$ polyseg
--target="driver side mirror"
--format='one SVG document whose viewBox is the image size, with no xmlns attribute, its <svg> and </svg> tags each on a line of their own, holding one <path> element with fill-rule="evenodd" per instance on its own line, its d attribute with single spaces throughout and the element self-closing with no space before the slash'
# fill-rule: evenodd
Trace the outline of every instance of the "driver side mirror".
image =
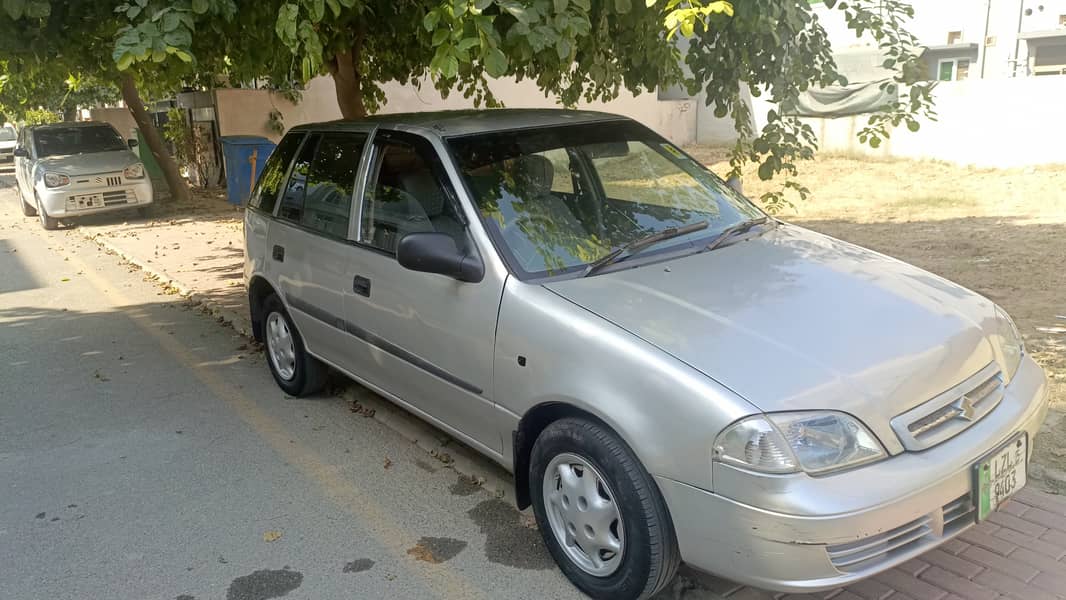
<svg viewBox="0 0 1066 600">
<path fill-rule="evenodd" d="M 20 147 L 15 149 L 13 153 L 14 157 L 23 158 L 29 158 L 29 154 L 25 147 Z"/>
<path fill-rule="evenodd" d="M 135 139 L 131 139 L 127 141 L 127 144 L 130 149 L 135 149 L 138 145 L 138 141 Z"/>
<path fill-rule="evenodd" d="M 453 238 L 447 234 L 435 232 L 416 232 L 408 234 L 401 239 L 397 248 L 397 260 L 401 266 L 414 271 L 442 274 L 464 282 L 477 283 L 484 278 L 484 264 L 478 256 L 464 253 L 459 250 Z"/>
</svg>

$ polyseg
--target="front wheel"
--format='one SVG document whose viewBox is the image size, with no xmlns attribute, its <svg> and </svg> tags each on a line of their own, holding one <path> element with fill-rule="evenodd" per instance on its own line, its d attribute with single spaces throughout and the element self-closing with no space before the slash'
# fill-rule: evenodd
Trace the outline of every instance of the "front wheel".
<svg viewBox="0 0 1066 600">
<path fill-rule="evenodd" d="M 299 397 L 319 392 L 325 384 L 326 366 L 307 352 L 302 339 L 293 322 L 279 299 L 276 295 L 271 295 L 263 303 L 263 334 L 268 365 L 277 384 L 288 394 Z"/>
<path fill-rule="evenodd" d="M 36 198 L 37 212 L 41 225 L 46 230 L 56 230 L 59 226 L 59 220 L 48 216 L 44 209 L 39 197 Z"/>
<path fill-rule="evenodd" d="M 551 423 L 540 435 L 534 445 L 530 462 L 531 498 L 539 529 L 550 552 L 564 574 L 583 592 L 596 599 L 635 600 L 651 597 L 673 578 L 680 561 L 675 533 L 667 509 L 655 483 L 626 444 L 608 428 L 591 420 L 568 418 Z"/>
</svg>

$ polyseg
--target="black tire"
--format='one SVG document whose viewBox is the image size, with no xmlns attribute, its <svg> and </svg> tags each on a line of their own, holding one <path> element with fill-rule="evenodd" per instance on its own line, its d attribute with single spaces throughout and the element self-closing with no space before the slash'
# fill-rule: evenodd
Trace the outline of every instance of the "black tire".
<svg viewBox="0 0 1066 600">
<path fill-rule="evenodd" d="M 140 218 L 145 219 L 149 219 L 155 216 L 154 204 L 150 204 L 150 205 L 137 208 L 137 213 Z"/>
<path fill-rule="evenodd" d="M 43 207 L 39 198 L 36 198 L 37 208 L 37 213 L 42 227 L 46 230 L 55 230 L 59 228 L 60 224 L 59 220 L 48 216 Z"/>
<path fill-rule="evenodd" d="M 36 208 L 28 204 L 25 200 L 20 187 L 17 191 L 19 202 L 23 215 L 27 217 L 32 217 L 37 216 L 37 212 Z"/>
<path fill-rule="evenodd" d="M 272 350 L 270 336 L 264 332 L 264 349 L 268 365 L 277 384 L 289 395 L 299 397 L 310 395 L 319 392 L 326 384 L 327 366 L 308 353 L 294 322 L 288 314 L 279 298 L 275 294 L 271 294 L 262 302 L 262 322 L 266 328 L 272 313 L 277 313 L 287 324 L 292 340 L 295 359 L 292 377 L 286 378 L 281 374 L 271 357 Z"/>
<path fill-rule="evenodd" d="M 530 494 L 537 522 L 546 545 L 559 567 L 572 583 L 586 594 L 595 599 L 632 600 L 648 598 L 668 584 L 673 578 L 680 563 L 680 555 L 673 526 L 667 508 L 655 483 L 628 446 L 608 428 L 594 421 L 577 418 L 565 418 L 551 424 L 537 437 L 530 459 Z M 604 478 L 615 496 L 614 501 L 620 512 L 625 538 L 621 562 L 613 573 L 603 577 L 595 576 L 585 571 L 569 557 L 552 530 L 544 502 L 544 473 L 553 459 L 563 453 L 575 455 L 592 465 Z"/>
</svg>

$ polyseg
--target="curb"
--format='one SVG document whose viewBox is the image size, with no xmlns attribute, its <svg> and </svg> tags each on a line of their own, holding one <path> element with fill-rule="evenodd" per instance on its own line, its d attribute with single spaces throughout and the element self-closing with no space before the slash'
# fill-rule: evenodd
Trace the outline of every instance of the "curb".
<svg viewBox="0 0 1066 600">
<path fill-rule="evenodd" d="M 347 386 L 335 395 L 349 403 L 352 411 L 365 417 L 374 419 L 421 449 L 441 463 L 441 468 L 450 469 L 486 490 L 495 497 L 501 499 L 513 494 L 514 484 L 513 477 L 498 465 L 439 429 L 359 384 L 346 378 Z M 167 273 L 141 260 L 111 243 L 100 233 L 88 234 L 83 232 L 83 237 L 141 270 L 152 280 L 164 288 L 173 290 L 196 306 L 200 306 L 224 325 L 228 325 L 243 336 L 252 339 L 250 320 L 195 291 Z"/>
<path fill-rule="evenodd" d="M 207 312 L 224 324 L 231 326 L 235 331 L 248 338 L 252 337 L 250 322 L 237 313 L 206 297 L 202 294 L 194 291 L 181 282 L 164 271 L 150 265 L 106 240 L 102 234 L 82 234 L 84 238 L 97 244 L 110 253 L 120 257 L 123 261 L 136 267 L 144 272 L 153 280 L 166 289 L 172 289 L 179 295 L 190 301 L 193 305 L 201 307 Z"/>
</svg>

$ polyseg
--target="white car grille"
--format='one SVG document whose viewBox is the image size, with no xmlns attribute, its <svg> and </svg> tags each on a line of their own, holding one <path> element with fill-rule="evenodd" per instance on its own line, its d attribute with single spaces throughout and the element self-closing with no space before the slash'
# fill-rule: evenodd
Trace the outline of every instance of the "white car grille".
<svg viewBox="0 0 1066 600">
<path fill-rule="evenodd" d="M 910 451 L 919 451 L 932 447 L 957 435 L 985 417 L 1002 401 L 1005 391 L 1002 376 L 997 365 L 993 362 L 961 384 L 925 403 L 892 419 L 890 423 L 905 448 Z"/>
</svg>

